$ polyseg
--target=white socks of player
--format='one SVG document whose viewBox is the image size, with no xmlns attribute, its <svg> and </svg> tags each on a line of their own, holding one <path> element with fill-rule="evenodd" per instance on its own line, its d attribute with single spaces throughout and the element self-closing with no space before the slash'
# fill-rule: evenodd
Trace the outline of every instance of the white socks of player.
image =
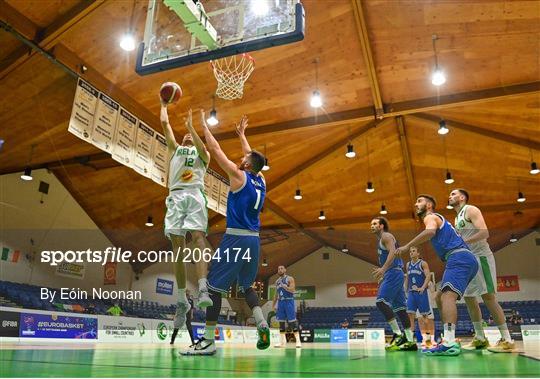
<svg viewBox="0 0 540 379">
<path fill-rule="evenodd" d="M 253 315 L 255 319 L 258 328 L 259 327 L 264 328 L 268 328 L 268 325 L 263 315 L 262 310 L 260 306 L 255 306 L 252 311 L 253 311 Z"/>
<path fill-rule="evenodd" d="M 178 297 L 178 302 L 183 303 L 188 303 L 188 301 L 186 295 L 186 289 L 184 288 L 178 288 L 178 293 L 179 299 Z"/>
<path fill-rule="evenodd" d="M 509 342 L 513 341 L 512 340 L 507 324 L 505 323 L 506 324 L 499 325 L 497 326 L 501 334 L 502 338 L 503 339 Z"/>
<path fill-rule="evenodd" d="M 408 328 L 404 330 L 405 335 L 407 339 L 409 342 L 413 342 L 413 334 L 411 329 L 409 328 Z"/>
<path fill-rule="evenodd" d="M 444 326 L 443 341 L 445 345 L 453 345 L 455 342 L 455 324 L 449 323 L 445 323 Z"/>
<path fill-rule="evenodd" d="M 391 327 L 392 330 L 394 334 L 400 335 L 401 334 L 401 330 L 400 329 L 398 323 L 396 319 L 394 319 L 388 322 Z"/>
<path fill-rule="evenodd" d="M 484 340 L 486 339 L 483 328 L 482 321 L 477 321 L 479 322 L 472 322 L 472 323 L 474 327 L 475 334 L 475 338 L 479 340 Z"/>
<path fill-rule="evenodd" d="M 208 291 L 207 286 L 207 280 L 206 278 L 202 278 L 198 280 L 199 287 L 199 291 L 202 292 Z"/>
</svg>

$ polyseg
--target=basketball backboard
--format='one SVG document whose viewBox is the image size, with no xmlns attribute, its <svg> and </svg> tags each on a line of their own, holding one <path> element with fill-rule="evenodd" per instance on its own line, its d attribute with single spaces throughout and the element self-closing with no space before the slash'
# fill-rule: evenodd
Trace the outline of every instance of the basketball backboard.
<svg viewBox="0 0 540 379">
<path fill-rule="evenodd" d="M 299 41 L 304 38 L 304 10 L 299 0 L 209 0 L 205 1 L 189 0 L 149 0 L 144 36 L 144 40 L 138 49 L 136 72 L 143 75 L 247 52 Z"/>
</svg>

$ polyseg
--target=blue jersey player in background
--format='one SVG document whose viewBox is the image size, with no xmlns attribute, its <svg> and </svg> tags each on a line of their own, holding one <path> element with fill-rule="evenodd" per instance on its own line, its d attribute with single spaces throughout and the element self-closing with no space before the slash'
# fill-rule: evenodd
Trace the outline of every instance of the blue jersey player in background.
<svg viewBox="0 0 540 379">
<path fill-rule="evenodd" d="M 256 347 L 263 350 L 270 346 L 270 335 L 269 328 L 261 309 L 258 296 L 252 287 L 258 271 L 260 243 L 259 237 L 260 223 L 259 216 L 264 202 L 266 191 L 266 184 L 263 176 L 260 172 L 265 163 L 265 157 L 260 153 L 251 149 L 244 133 L 247 126 L 247 117 L 243 116 L 237 130 L 241 143 L 244 156 L 239 167 L 228 159 L 206 124 L 204 111 L 201 111 L 203 129 L 208 148 L 212 155 L 228 176 L 230 181 L 230 190 L 227 201 L 226 230 L 217 252 L 213 257 L 207 279 L 210 297 L 214 303 L 206 309 L 206 327 L 204 336 L 191 348 L 181 353 L 185 355 L 212 355 L 216 353 L 215 342 L 215 329 L 221 307 L 221 294 L 227 292 L 235 280 L 245 295 L 245 299 L 252 312 L 257 324 L 259 339 Z"/>
<path fill-rule="evenodd" d="M 442 215 L 434 212 L 436 205 L 435 199 L 429 195 L 421 195 L 417 198 L 415 206 L 417 214 L 423 221 L 426 229 L 407 244 L 397 249 L 396 254 L 400 255 L 408 250 L 413 246 L 417 246 L 430 240 L 436 253 L 442 261 L 446 263 L 440 290 L 442 294 L 439 302 L 442 308 L 442 320 L 444 324 L 443 341 L 440 345 L 424 352 L 430 355 L 459 355 L 461 351 L 461 346 L 455 339 L 455 329 L 457 321 L 457 307 L 456 303 L 463 295 L 467 287 L 478 271 L 478 262 L 466 244 L 453 227 Z"/>
<path fill-rule="evenodd" d="M 373 273 L 375 278 L 379 283 L 376 305 L 392 328 L 393 334 L 392 340 L 386 350 L 391 351 L 405 350 L 413 351 L 418 349 L 416 344 L 414 343 L 409 318 L 406 312 L 406 301 L 404 287 L 403 260 L 394 254 L 398 245 L 396 239 L 389 231 L 389 227 L 388 220 L 383 217 L 376 217 L 371 222 L 371 232 L 376 235 L 378 240 L 377 247 L 379 266 Z M 396 313 L 405 328 L 404 333 L 402 333 L 396 319 Z"/>
<path fill-rule="evenodd" d="M 409 316 L 412 330 L 414 335 L 415 327 L 415 322 L 417 311 L 422 317 L 418 319 L 421 333 L 422 333 L 422 344 L 426 347 L 430 346 L 434 337 L 430 332 L 432 328 L 433 320 L 428 318 L 432 313 L 429 297 L 427 289 L 430 282 L 430 271 L 428 263 L 420 258 L 419 252 L 417 246 L 411 246 L 410 251 L 410 260 L 406 265 L 406 278 L 405 285 L 407 296 L 407 312 Z"/>
<path fill-rule="evenodd" d="M 273 302 L 272 307 L 276 312 L 276 319 L 279 323 L 281 341 L 276 343 L 274 347 L 285 347 L 287 343 L 286 338 L 286 322 L 292 328 L 296 342 L 296 348 L 301 348 L 301 344 L 297 319 L 296 316 L 296 310 L 294 296 L 296 285 L 294 278 L 286 274 L 286 270 L 285 266 L 281 265 L 278 268 L 278 273 L 279 277 L 276 281 L 276 290 Z"/>
</svg>

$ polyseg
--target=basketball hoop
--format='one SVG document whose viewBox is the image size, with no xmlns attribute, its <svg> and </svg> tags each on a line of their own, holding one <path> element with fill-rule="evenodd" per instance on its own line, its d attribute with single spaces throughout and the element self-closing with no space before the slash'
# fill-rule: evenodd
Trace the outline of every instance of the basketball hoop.
<svg viewBox="0 0 540 379">
<path fill-rule="evenodd" d="M 247 80 L 254 69 L 255 61 L 249 54 L 245 53 L 210 61 L 211 63 L 218 86 L 215 94 L 222 99 L 231 100 L 242 98 L 244 85 Z"/>
</svg>

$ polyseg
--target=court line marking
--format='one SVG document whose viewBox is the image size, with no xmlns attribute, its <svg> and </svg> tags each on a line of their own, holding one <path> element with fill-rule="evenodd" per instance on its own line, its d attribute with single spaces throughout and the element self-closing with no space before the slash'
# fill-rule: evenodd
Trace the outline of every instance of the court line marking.
<svg viewBox="0 0 540 379">
<path fill-rule="evenodd" d="M 0 362 L 38 363 L 41 364 L 66 365 L 98 367 L 118 368 L 139 369 L 168 370 L 176 371 L 215 372 L 236 373 L 234 372 L 269 374 L 307 374 L 343 376 L 350 377 L 350 375 L 358 375 L 371 376 L 376 375 L 386 377 L 392 376 L 399 377 L 418 377 L 418 374 L 405 374 L 401 373 L 392 375 L 386 372 L 356 372 L 354 371 L 344 372 L 312 371 L 285 371 L 269 370 L 265 371 L 257 370 L 227 369 L 213 369 L 183 368 L 167 367 L 116 365 L 76 362 L 64 362 L 42 361 L 28 360 L 6 359 L 0 359 Z M 492 373 L 486 374 L 479 374 L 475 373 L 473 377 L 484 377 L 488 378 L 499 377 L 515 377 L 514 373 L 501 375 Z M 434 374 L 422 374 L 423 377 L 441 377 L 440 373 Z M 211 357 L 218 358 L 216 355 Z"/>
</svg>

